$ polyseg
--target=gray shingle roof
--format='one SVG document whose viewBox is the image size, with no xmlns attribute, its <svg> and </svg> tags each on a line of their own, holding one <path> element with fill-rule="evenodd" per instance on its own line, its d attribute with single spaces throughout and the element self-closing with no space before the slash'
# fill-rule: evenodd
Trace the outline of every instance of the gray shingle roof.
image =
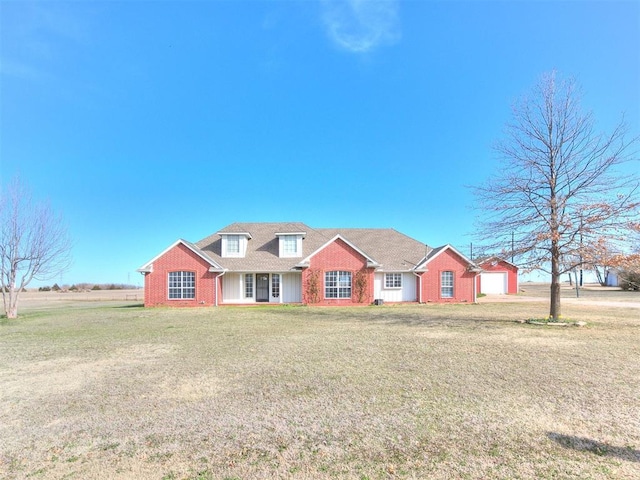
<svg viewBox="0 0 640 480">
<path fill-rule="evenodd" d="M 388 271 L 409 271 L 422 261 L 431 249 L 424 244 L 393 229 L 321 228 L 315 229 L 299 222 L 281 223 L 234 223 L 199 241 L 195 245 L 217 263 L 232 271 L 263 272 L 282 272 L 291 270 L 306 257 L 313 253 L 337 235 L 351 243 L 380 265 L 379 270 Z M 249 233 L 252 237 L 248 240 L 245 258 L 230 258 L 221 256 L 221 237 L 218 233 Z M 306 232 L 302 244 L 302 257 L 294 258 L 279 258 L 279 240 L 275 233 L 288 233 Z"/>
<path fill-rule="evenodd" d="M 407 271 L 413 269 L 425 256 L 430 247 L 393 229 L 382 229 L 350 228 L 344 229 L 337 228 L 333 229 L 318 229 L 330 238 L 338 234 L 356 246 L 374 260 L 380 264 L 379 270 L 386 271 Z"/>
</svg>

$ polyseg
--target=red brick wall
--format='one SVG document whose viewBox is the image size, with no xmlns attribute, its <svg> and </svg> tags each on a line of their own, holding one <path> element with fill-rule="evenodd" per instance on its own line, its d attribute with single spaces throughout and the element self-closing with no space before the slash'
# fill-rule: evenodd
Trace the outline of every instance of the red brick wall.
<svg viewBox="0 0 640 480">
<path fill-rule="evenodd" d="M 340 305 L 369 304 L 373 301 L 374 273 L 372 268 L 367 268 L 367 262 L 365 258 L 341 239 L 337 239 L 311 258 L 309 267 L 302 272 L 302 294 L 304 303 L 320 305 Z M 324 283 L 325 279 L 325 272 L 338 270 L 352 272 L 352 295 L 350 299 L 325 299 Z M 366 291 L 362 302 L 358 302 L 356 287 L 356 273 L 362 270 L 366 277 Z M 317 272 L 318 302 L 314 303 L 309 296 L 309 279 L 313 272 Z"/>
<path fill-rule="evenodd" d="M 422 302 L 446 303 L 475 302 L 474 290 L 474 286 L 476 274 L 468 271 L 468 263 L 450 249 L 446 249 L 427 264 L 428 271 L 422 274 Z M 452 298 L 442 298 L 440 287 L 440 275 L 442 271 L 454 271 L 454 286 Z"/>
<path fill-rule="evenodd" d="M 507 294 L 514 294 L 518 293 L 518 268 L 502 260 L 498 260 L 496 264 L 492 266 L 492 264 L 495 259 L 479 265 L 483 270 L 491 272 L 507 272 Z M 481 292 L 481 279 L 478 275 L 477 282 L 477 291 Z"/>
<path fill-rule="evenodd" d="M 145 275 L 145 306 L 157 306 L 161 305 L 181 307 L 186 306 L 203 306 L 215 304 L 215 292 L 214 285 L 216 274 L 209 272 L 209 264 L 183 244 L 180 243 L 153 262 L 153 272 Z M 194 300 L 168 300 L 168 274 L 172 271 L 195 271 L 196 293 Z"/>
</svg>

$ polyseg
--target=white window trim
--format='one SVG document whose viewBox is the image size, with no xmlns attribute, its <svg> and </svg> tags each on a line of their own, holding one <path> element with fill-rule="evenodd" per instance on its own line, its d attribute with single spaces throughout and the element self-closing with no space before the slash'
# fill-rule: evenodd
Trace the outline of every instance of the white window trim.
<svg viewBox="0 0 640 480">
<path fill-rule="evenodd" d="M 286 235 L 281 237 L 282 247 L 282 251 L 283 257 L 298 256 L 298 238 L 294 235 Z"/>
<path fill-rule="evenodd" d="M 351 299 L 353 294 L 353 276 L 352 272 L 343 270 L 334 270 L 330 271 L 324 271 L 324 298 L 328 300 L 340 300 Z M 334 273 L 336 274 L 336 283 L 335 287 L 327 287 L 327 274 Z M 344 286 L 342 286 L 340 281 L 342 274 L 348 274 L 350 281 L 348 287 Z M 329 288 L 336 290 L 336 296 L 327 296 L 327 292 Z M 341 290 L 345 292 L 348 288 L 349 296 L 340 296 Z"/>
<path fill-rule="evenodd" d="M 167 273 L 167 297 L 168 301 L 172 301 L 195 300 L 197 291 L 196 284 L 196 275 L 194 271 L 171 271 Z M 180 274 L 179 278 L 180 286 L 171 287 L 171 278 L 172 274 Z M 185 274 L 189 274 L 193 281 L 193 285 L 192 287 L 184 285 L 185 281 Z M 179 289 L 180 297 L 171 297 L 171 289 Z M 184 296 L 185 290 L 193 290 L 193 296 Z"/>
<path fill-rule="evenodd" d="M 403 285 L 403 273 L 391 272 L 389 273 L 385 273 L 384 276 L 384 289 L 389 290 L 398 290 L 402 289 Z M 401 283 L 397 286 L 388 286 L 387 282 L 388 276 L 393 276 L 394 278 L 399 277 Z M 391 282 L 395 284 L 395 281 Z"/>
<path fill-rule="evenodd" d="M 221 256 L 227 258 L 241 258 L 245 257 L 247 246 L 247 242 L 248 240 L 246 235 L 241 233 L 236 234 L 230 233 L 226 233 L 224 234 L 220 234 L 222 238 Z M 228 249 L 228 242 L 230 237 L 238 238 L 238 252 L 230 252 Z"/>
<path fill-rule="evenodd" d="M 279 258 L 298 258 L 302 257 L 302 241 L 304 237 L 304 233 L 275 233 L 279 240 Z M 285 251 L 285 245 L 287 241 L 295 238 L 295 252 L 289 252 Z"/>
<path fill-rule="evenodd" d="M 240 239 L 240 235 L 226 235 L 226 250 L 227 256 L 236 256 L 240 255 L 241 250 Z M 235 248 L 230 248 L 233 246 Z"/>
<path fill-rule="evenodd" d="M 454 298 L 455 294 L 455 276 L 453 271 L 448 270 L 440 271 L 440 298 Z M 444 274 L 450 274 L 450 285 L 447 283 L 445 286 L 444 279 Z M 450 295 L 444 295 L 444 288 L 450 289 L 451 293 Z"/>
<path fill-rule="evenodd" d="M 252 274 L 244 274 L 243 277 L 243 298 L 248 299 L 254 299 L 255 297 L 255 278 L 254 274 L 250 273 Z M 247 297 L 247 288 L 248 284 L 247 280 L 250 279 L 251 285 L 251 295 Z"/>
</svg>

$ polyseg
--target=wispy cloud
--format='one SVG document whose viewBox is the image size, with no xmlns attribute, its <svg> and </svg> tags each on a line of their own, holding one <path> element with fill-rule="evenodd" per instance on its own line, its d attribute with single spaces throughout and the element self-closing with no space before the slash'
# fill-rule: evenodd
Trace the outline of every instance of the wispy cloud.
<svg viewBox="0 0 640 480">
<path fill-rule="evenodd" d="M 60 57 L 60 53 L 64 48 L 80 46 L 88 36 L 88 28 L 77 14 L 77 8 L 54 2 L 10 2 L 3 6 L 3 16 L 0 27 L 3 31 L 3 47 L 0 53 L 0 75 L 34 81 L 50 79 Z"/>
<path fill-rule="evenodd" d="M 356 53 L 363 53 L 368 52 L 382 45 L 391 45 L 400 40 L 400 31 L 398 10 L 399 6 L 399 0 L 322 0 L 323 20 L 330 38 L 337 46 L 348 51 Z"/>
<path fill-rule="evenodd" d="M 42 70 L 28 63 L 15 63 L 3 56 L 0 60 L 0 75 L 5 75 L 11 77 L 15 77 L 24 80 L 35 81 L 49 78 L 49 74 Z"/>
</svg>

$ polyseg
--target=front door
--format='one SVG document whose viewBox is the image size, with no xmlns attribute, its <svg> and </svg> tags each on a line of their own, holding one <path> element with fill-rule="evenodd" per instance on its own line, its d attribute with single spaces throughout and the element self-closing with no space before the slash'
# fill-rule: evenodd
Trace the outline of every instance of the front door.
<svg viewBox="0 0 640 480">
<path fill-rule="evenodd" d="M 269 302 L 269 274 L 264 273 L 262 274 L 256 274 L 256 302 Z"/>
</svg>

